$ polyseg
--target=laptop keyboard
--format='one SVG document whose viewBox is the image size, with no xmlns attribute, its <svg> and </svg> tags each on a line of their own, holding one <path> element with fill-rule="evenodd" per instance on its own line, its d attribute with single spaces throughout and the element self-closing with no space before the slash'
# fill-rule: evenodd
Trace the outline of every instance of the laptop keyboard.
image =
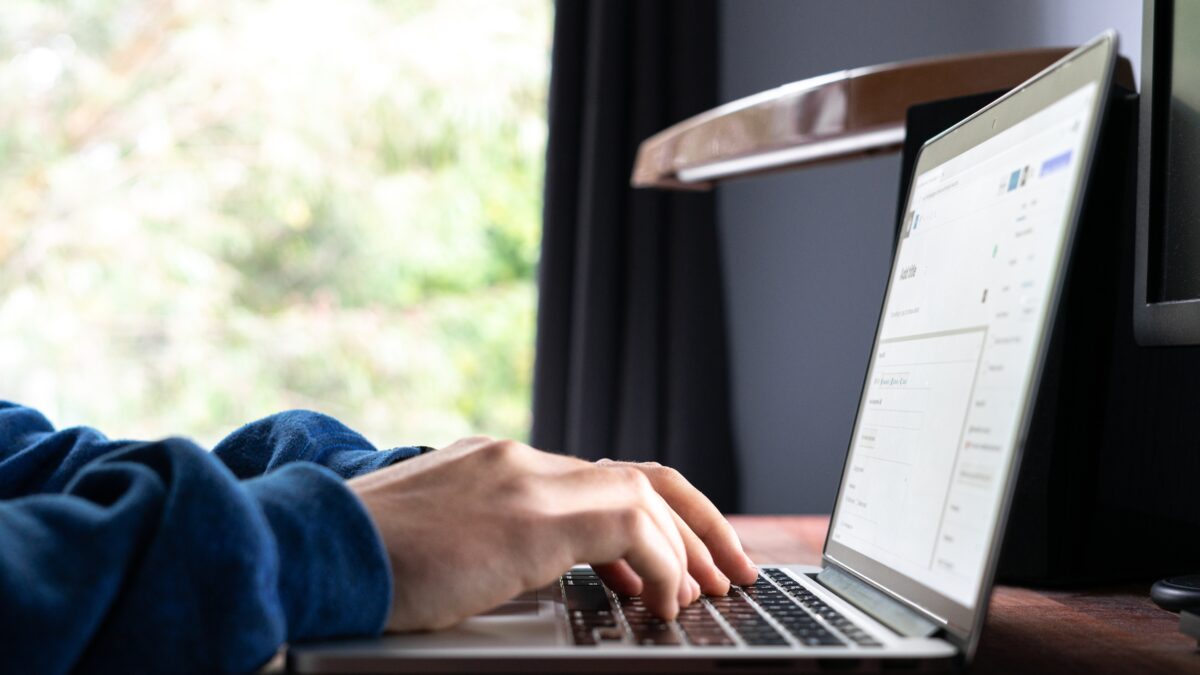
<svg viewBox="0 0 1200 675">
<path fill-rule="evenodd" d="M 778 585 L 761 576 L 753 585 L 733 588 L 727 596 L 705 597 L 681 610 L 676 621 L 665 622 L 650 615 L 640 598 L 611 594 L 593 571 L 578 569 L 564 574 L 561 580 L 574 643 L 583 646 L 616 643 L 655 646 L 727 647 L 742 644 L 749 646 L 788 646 L 794 643 L 813 648 L 843 647 L 852 644 L 862 647 L 881 647 L 879 643 L 851 621 L 822 601 L 781 570 L 769 569 L 763 573 Z"/>
<path fill-rule="evenodd" d="M 817 597 L 802 585 L 778 569 L 769 569 L 765 572 L 781 587 L 788 597 L 796 601 L 814 616 L 818 616 L 855 644 L 865 647 L 878 647 L 883 646 L 858 626 Z M 790 621 L 781 619 L 781 623 L 804 644 L 814 645 L 810 640 L 825 641 L 829 632 L 813 626 L 805 619 L 798 619 Z M 769 600 L 758 602 L 765 607 L 778 602 L 777 596 L 784 595 L 772 587 Z M 762 580 L 755 584 L 756 588 Z"/>
</svg>

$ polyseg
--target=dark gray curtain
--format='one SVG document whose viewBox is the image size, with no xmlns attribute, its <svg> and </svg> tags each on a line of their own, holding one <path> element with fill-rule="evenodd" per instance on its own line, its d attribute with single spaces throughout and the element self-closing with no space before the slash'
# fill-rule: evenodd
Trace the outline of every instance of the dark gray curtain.
<svg viewBox="0 0 1200 675">
<path fill-rule="evenodd" d="M 550 102 L 532 439 L 535 446 L 589 458 L 653 460 L 674 466 L 725 510 L 737 509 L 737 476 L 729 407 L 725 315 L 712 194 L 632 190 L 628 183 L 638 143 L 659 130 L 717 104 L 717 8 L 715 0 L 560 0 L 556 7 Z"/>
</svg>

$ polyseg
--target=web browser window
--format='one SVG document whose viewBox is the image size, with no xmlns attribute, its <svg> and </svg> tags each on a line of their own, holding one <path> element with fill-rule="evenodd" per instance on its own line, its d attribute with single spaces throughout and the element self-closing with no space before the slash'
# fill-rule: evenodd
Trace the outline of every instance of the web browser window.
<svg viewBox="0 0 1200 675">
<path fill-rule="evenodd" d="M 1083 151 L 1089 135 L 1098 86 L 1092 82 L 1023 121 L 915 178 L 866 386 L 855 427 L 831 538 L 969 608 L 975 605 L 1017 441 L 1023 404 L 1031 383 L 1068 227 Z"/>
</svg>

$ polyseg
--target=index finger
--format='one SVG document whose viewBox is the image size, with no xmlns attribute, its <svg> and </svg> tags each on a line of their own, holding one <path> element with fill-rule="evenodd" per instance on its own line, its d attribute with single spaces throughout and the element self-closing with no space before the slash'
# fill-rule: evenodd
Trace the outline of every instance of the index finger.
<svg viewBox="0 0 1200 675">
<path fill-rule="evenodd" d="M 741 585 L 752 584 L 757 579 L 758 570 L 745 552 L 733 527 L 710 500 L 684 478 L 677 470 L 652 462 L 631 464 L 647 475 L 655 489 L 700 539 L 709 550 L 717 566 L 734 583 Z"/>
</svg>

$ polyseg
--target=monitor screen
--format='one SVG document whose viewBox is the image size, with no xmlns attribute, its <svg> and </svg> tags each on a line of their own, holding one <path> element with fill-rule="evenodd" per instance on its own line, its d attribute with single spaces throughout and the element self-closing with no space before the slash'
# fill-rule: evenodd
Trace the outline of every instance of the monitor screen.
<svg viewBox="0 0 1200 675">
<path fill-rule="evenodd" d="M 831 539 L 969 609 L 976 605 L 998 521 L 1049 314 L 1095 114 L 1099 84 L 1090 82 L 952 158 L 926 170 L 923 165 L 914 180 L 831 528 Z"/>
<path fill-rule="evenodd" d="M 1144 43 L 1141 98 L 1139 106 L 1137 234 L 1135 260 L 1134 328 L 1138 342 L 1144 346 L 1200 344 L 1200 191 L 1195 190 L 1197 172 L 1200 168 L 1200 41 L 1194 39 L 1200 29 L 1200 1 L 1146 0 L 1144 4 Z"/>
<path fill-rule="evenodd" d="M 1164 125 L 1161 208 L 1160 217 L 1166 223 L 1171 245 L 1161 247 L 1164 256 L 1159 299 L 1168 301 L 1200 299 L 1200 242 L 1200 227 L 1195 226 L 1200 213 L 1200 193 L 1196 189 L 1196 178 L 1200 168 L 1200 40 L 1195 39 L 1200 26 L 1200 2 L 1176 2 L 1172 8 L 1173 18 L 1169 43 L 1170 58 L 1162 69 L 1167 77 L 1155 84 L 1169 88 L 1165 93 Z"/>
</svg>

